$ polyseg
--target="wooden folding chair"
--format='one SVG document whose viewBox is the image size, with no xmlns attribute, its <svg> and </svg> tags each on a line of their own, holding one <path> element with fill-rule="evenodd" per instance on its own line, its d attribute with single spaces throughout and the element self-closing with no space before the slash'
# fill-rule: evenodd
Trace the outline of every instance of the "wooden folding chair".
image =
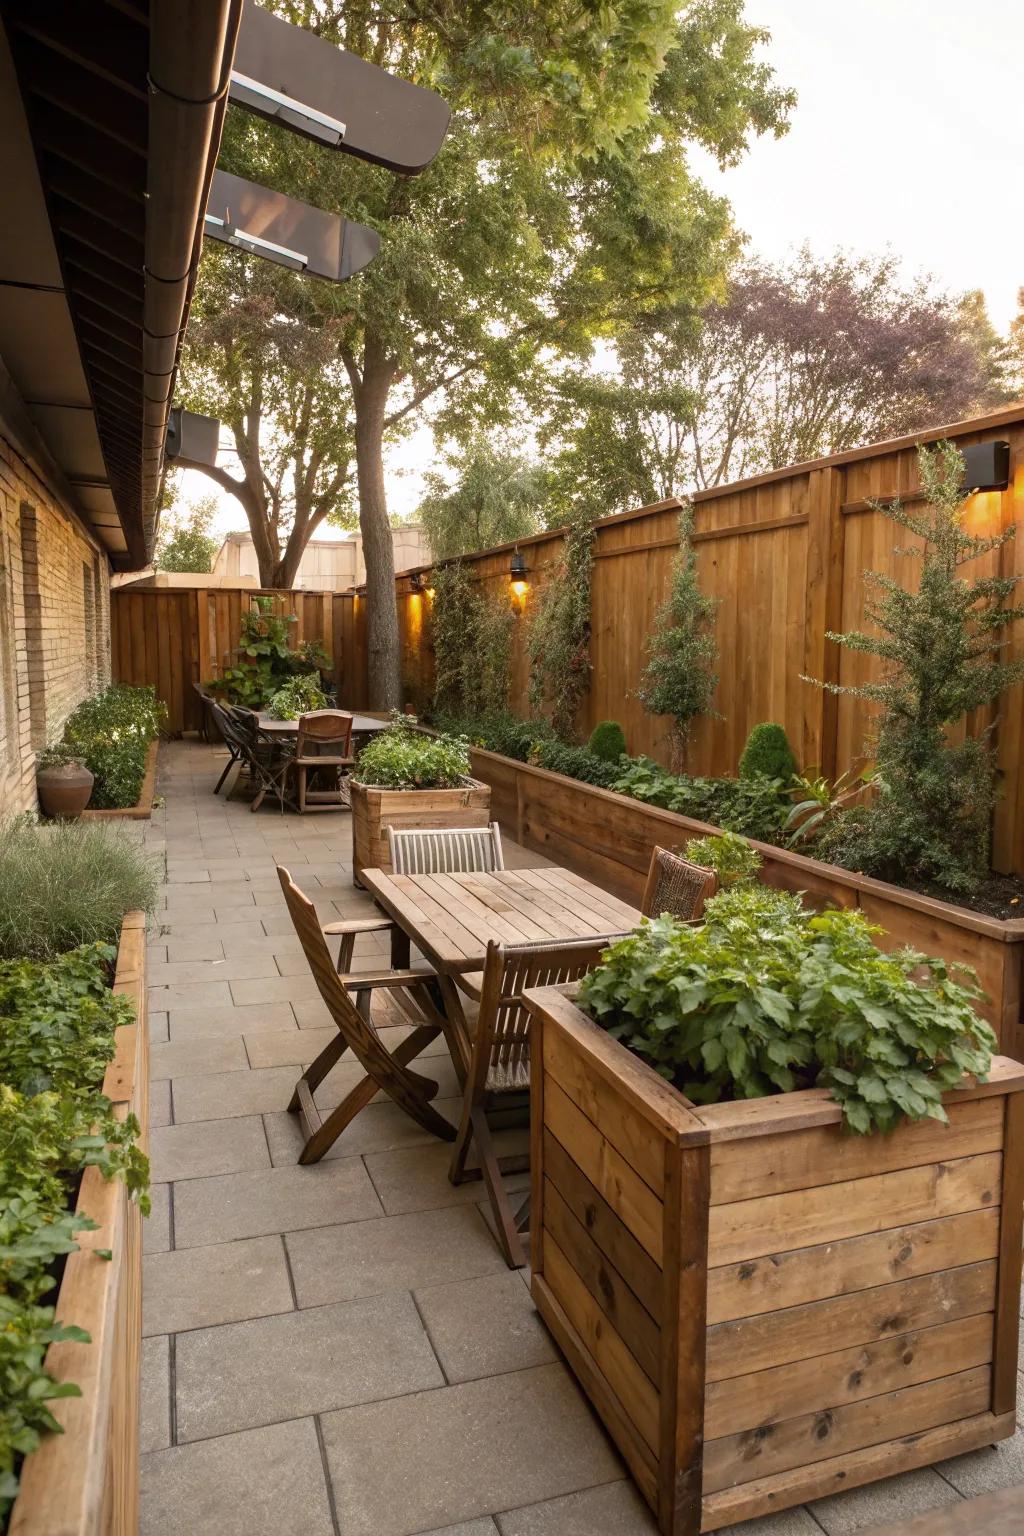
<svg viewBox="0 0 1024 1536">
<path fill-rule="evenodd" d="M 491 872 L 505 869 L 499 827 L 496 821 L 484 827 L 462 828 L 418 828 L 398 829 L 388 826 L 388 835 L 392 868 L 396 874 L 444 874 L 460 872 Z"/>
<path fill-rule="evenodd" d="M 667 913 L 681 922 L 699 922 L 702 917 L 705 902 L 716 893 L 717 879 L 713 870 L 693 863 L 681 856 L 657 845 L 653 850 L 641 906 L 644 916 L 655 917 Z"/>
<path fill-rule="evenodd" d="M 351 809 L 342 787 L 342 773 L 355 765 L 355 759 L 352 753 L 352 714 L 343 711 L 324 710 L 303 715 L 299 718 L 295 753 L 290 763 L 296 778 L 297 801 L 300 814 L 305 814 L 307 803 L 321 805 L 328 804 Z M 337 788 L 333 790 L 306 790 L 309 772 L 325 769 L 333 770 L 337 778 Z"/>
<path fill-rule="evenodd" d="M 602 952 L 622 935 L 510 945 L 488 943 L 479 1010 L 473 1033 L 471 1064 L 465 1087 L 462 1111 L 449 1174 L 453 1184 L 481 1175 L 487 1189 L 502 1250 L 510 1268 L 520 1268 L 527 1262 L 520 1234 L 528 1224 L 528 1200 L 514 1213 L 502 1182 L 502 1173 L 523 1172 L 530 1162 L 526 1155 L 499 1157 L 495 1151 L 488 1116 L 502 1096 L 524 1094 L 530 1087 L 530 1015 L 521 998 L 525 989 L 574 981 L 598 964 Z M 475 1140 L 481 1168 L 467 1170 L 466 1159 Z"/>
<path fill-rule="evenodd" d="M 441 1033 L 442 1022 L 430 993 L 431 972 L 407 970 L 341 975 L 335 967 L 313 904 L 294 883 L 289 872 L 278 865 L 278 875 L 292 921 L 320 993 L 339 1033 L 299 1078 L 288 1111 L 299 1114 L 307 1137 L 298 1161 L 303 1165 L 317 1162 L 357 1114 L 382 1090 L 420 1125 L 444 1140 L 454 1140 L 455 1128 L 430 1105 L 439 1085 L 406 1065 Z M 314 1101 L 314 1091 L 346 1051 L 350 1049 L 367 1074 L 324 1119 Z M 387 988 L 415 1028 L 392 1052 L 384 1045 L 370 1015 L 369 998 L 377 988 Z M 368 999 L 364 1010 L 357 1007 L 349 993 L 356 990 Z"/>
</svg>

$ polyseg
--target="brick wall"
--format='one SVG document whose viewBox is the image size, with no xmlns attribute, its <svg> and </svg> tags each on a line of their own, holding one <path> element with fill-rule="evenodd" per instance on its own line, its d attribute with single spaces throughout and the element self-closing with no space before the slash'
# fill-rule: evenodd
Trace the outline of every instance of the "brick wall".
<svg viewBox="0 0 1024 1536">
<path fill-rule="evenodd" d="M 35 808 L 35 752 L 59 738 L 66 719 L 77 704 L 110 681 L 109 610 L 109 570 L 106 557 L 92 544 L 52 492 L 35 475 L 5 435 L 0 418 L 0 816 Z"/>
</svg>

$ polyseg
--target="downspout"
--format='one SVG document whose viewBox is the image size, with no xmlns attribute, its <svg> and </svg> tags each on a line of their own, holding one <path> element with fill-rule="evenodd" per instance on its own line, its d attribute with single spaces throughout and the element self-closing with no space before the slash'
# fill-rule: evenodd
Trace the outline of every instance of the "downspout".
<svg viewBox="0 0 1024 1536">
<path fill-rule="evenodd" d="M 144 398 L 141 513 L 147 559 L 151 556 L 156 530 L 156 506 L 163 466 L 167 424 L 183 332 L 201 255 L 204 217 L 223 127 L 231 67 L 242 13 L 242 0 L 152 0 L 150 7 L 149 123 L 143 329 Z"/>
</svg>

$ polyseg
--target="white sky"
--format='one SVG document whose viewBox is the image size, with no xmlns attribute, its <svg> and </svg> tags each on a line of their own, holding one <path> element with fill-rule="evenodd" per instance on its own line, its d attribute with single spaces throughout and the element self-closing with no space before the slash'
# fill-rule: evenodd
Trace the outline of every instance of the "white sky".
<svg viewBox="0 0 1024 1536">
<path fill-rule="evenodd" d="M 1024 47 L 1024 0 L 802 0 L 747 0 L 747 18 L 772 32 L 768 55 L 782 83 L 795 87 L 799 97 L 788 136 L 757 141 L 742 164 L 723 173 L 703 152 L 692 152 L 693 165 L 710 187 L 728 197 L 752 250 L 777 259 L 806 240 L 821 255 L 841 246 L 861 254 L 893 248 L 911 276 L 925 271 L 951 290 L 982 289 L 996 328 L 1005 330 L 1016 311 L 1016 292 L 1024 283 L 1024 95 L 1019 84 Z M 422 474 L 434 457 L 431 433 L 424 427 L 396 449 L 388 466 L 389 501 L 393 511 L 411 515 L 422 495 Z M 217 531 L 247 525 L 235 499 L 222 496 Z M 191 501 L 215 488 L 204 476 L 192 471 L 184 476 L 183 499 Z"/>
</svg>

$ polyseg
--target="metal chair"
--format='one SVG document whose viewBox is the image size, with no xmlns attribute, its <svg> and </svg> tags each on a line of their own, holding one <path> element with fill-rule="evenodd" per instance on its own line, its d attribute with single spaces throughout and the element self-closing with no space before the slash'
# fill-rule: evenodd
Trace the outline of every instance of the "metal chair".
<svg viewBox="0 0 1024 1536">
<path fill-rule="evenodd" d="M 212 701 L 214 717 L 225 740 L 245 767 L 256 790 L 250 809 L 255 812 L 269 793 L 278 800 L 283 813 L 286 804 L 291 804 L 286 792 L 286 780 L 290 756 L 279 743 L 265 735 L 260 729 L 258 715 L 242 706 L 224 706 Z"/>
<path fill-rule="evenodd" d="M 392 868 L 396 874 L 439 874 L 469 872 L 477 873 L 499 871 L 505 869 L 498 822 L 491 822 L 487 827 L 463 828 L 387 828 Z"/>
<path fill-rule="evenodd" d="M 355 765 L 351 747 L 353 717 L 349 712 L 324 710 L 303 715 L 299 718 L 295 752 L 289 764 L 295 774 L 299 814 L 305 814 L 307 803 L 339 805 L 351 809 L 342 787 L 342 773 Z M 337 778 L 337 789 L 308 791 L 307 782 L 309 771 L 332 770 Z"/>
<path fill-rule="evenodd" d="M 583 939 L 504 945 L 491 941 L 487 948 L 479 1010 L 473 1033 L 471 1063 L 464 1089 L 463 1105 L 450 1168 L 450 1179 L 455 1185 L 475 1176 L 484 1178 L 502 1250 L 510 1268 L 520 1268 L 527 1262 L 520 1234 L 528 1224 L 528 1209 L 513 1212 L 502 1182 L 502 1174 L 525 1171 L 529 1161 L 525 1154 L 502 1158 L 496 1154 L 487 1115 L 502 1095 L 523 1094 L 530 1086 L 530 1015 L 521 997 L 525 989 L 574 981 L 598 964 L 602 952 L 622 934 Z M 466 1159 L 475 1139 L 481 1169 L 466 1169 Z"/>
<path fill-rule="evenodd" d="M 383 1090 L 421 1126 L 444 1140 L 453 1140 L 456 1129 L 430 1105 L 439 1084 L 410 1069 L 408 1063 L 439 1035 L 443 1024 L 430 990 L 432 972 L 403 969 L 341 975 L 332 963 L 324 930 L 319 923 L 313 903 L 296 886 L 287 869 L 278 866 L 278 875 L 293 924 L 321 996 L 339 1033 L 299 1078 L 288 1109 L 301 1116 L 306 1136 L 299 1164 L 316 1163 L 361 1109 Z M 314 1101 L 315 1089 L 348 1049 L 364 1068 L 365 1076 L 325 1118 Z M 392 1052 L 384 1045 L 370 1015 L 369 998 L 377 988 L 386 988 L 415 1028 Z M 357 1007 L 350 994 L 353 990 L 366 997 L 366 1007 Z"/>
<path fill-rule="evenodd" d="M 201 712 L 201 721 L 199 729 L 200 738 L 205 744 L 210 741 L 209 719 L 211 714 L 212 696 L 205 691 L 200 683 L 194 681 L 191 686 L 200 700 Z M 219 782 L 217 788 L 213 793 L 217 793 L 220 787 Z"/>
<path fill-rule="evenodd" d="M 653 850 L 641 906 L 644 916 L 654 917 L 667 913 L 681 922 L 699 922 L 702 917 L 705 901 L 714 895 L 717 888 L 717 879 L 713 870 L 693 863 L 681 856 L 657 845 Z"/>
</svg>

